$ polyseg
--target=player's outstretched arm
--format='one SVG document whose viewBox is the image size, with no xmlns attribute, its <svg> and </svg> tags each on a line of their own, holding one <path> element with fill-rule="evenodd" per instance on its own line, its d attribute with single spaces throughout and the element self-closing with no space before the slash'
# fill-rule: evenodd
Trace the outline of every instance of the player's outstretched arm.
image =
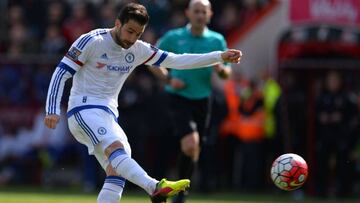
<svg viewBox="0 0 360 203">
<path fill-rule="evenodd" d="M 226 51 L 215 51 L 207 53 L 201 54 L 187 54 L 189 53 L 181 54 L 177 54 L 160 50 L 159 49 L 158 55 L 162 55 L 159 57 L 154 57 L 155 64 L 153 61 L 149 61 L 148 65 L 162 66 L 163 67 L 178 69 L 192 69 L 205 67 L 212 66 L 216 64 L 225 62 L 234 63 L 239 63 L 241 58 L 242 54 L 240 50 L 231 49 Z"/>
</svg>

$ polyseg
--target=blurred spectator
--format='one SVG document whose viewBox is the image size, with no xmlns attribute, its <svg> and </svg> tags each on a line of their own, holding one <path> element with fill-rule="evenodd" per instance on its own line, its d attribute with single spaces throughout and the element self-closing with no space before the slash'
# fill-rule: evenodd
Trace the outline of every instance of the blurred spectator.
<svg viewBox="0 0 360 203">
<path fill-rule="evenodd" d="M 281 104 L 281 99 L 282 91 L 280 86 L 278 82 L 273 78 L 271 76 L 268 71 L 265 71 L 262 76 L 263 84 L 261 88 L 264 96 L 265 124 L 264 128 L 265 134 L 265 142 L 264 147 L 266 164 L 265 166 L 267 169 L 272 167 L 271 166 L 276 157 L 284 153 L 285 153 L 284 137 L 283 126 L 282 113 L 283 107 Z M 268 176 L 268 171 L 264 174 L 264 179 L 266 180 Z"/>
<path fill-rule="evenodd" d="M 2 149 L 0 152 L 0 185 L 1 183 L 1 179 L 3 184 L 12 183 L 31 183 L 33 184 L 39 181 L 38 173 L 40 168 L 39 163 L 35 160 L 30 161 L 29 157 L 26 155 L 31 149 L 32 142 L 31 135 L 31 129 L 27 127 L 18 127 L 12 128 L 15 126 L 9 127 L 4 128 L 4 133 L 2 137 L 0 137 L 0 148 Z"/>
<path fill-rule="evenodd" d="M 64 54 L 66 49 L 66 41 L 62 34 L 61 35 L 60 29 L 58 26 L 54 25 L 50 25 L 46 28 L 46 32 L 44 40 L 42 42 L 41 48 L 41 52 L 45 55 L 55 55 Z"/>
<path fill-rule="evenodd" d="M 10 43 L 9 45 L 8 43 L 7 52 L 7 57 L 10 59 L 20 59 L 23 54 L 23 48 L 20 44 L 16 43 Z"/>
<path fill-rule="evenodd" d="M 279 132 L 279 128 L 278 126 L 279 124 L 277 118 L 277 114 L 279 106 L 279 99 L 281 95 L 281 88 L 278 82 L 273 78 L 268 74 L 270 73 L 265 72 L 262 79 L 264 83 L 263 84 L 262 88 L 264 97 L 264 105 L 266 117 L 265 124 L 265 134 L 267 138 L 271 139 L 277 136 Z"/>
<path fill-rule="evenodd" d="M 50 25 L 61 26 L 64 20 L 65 16 L 65 5 L 59 1 L 54 1 L 49 4 L 47 10 L 47 16 L 46 20 L 47 20 L 46 24 L 49 26 Z"/>
<path fill-rule="evenodd" d="M 170 8 L 171 4 L 168 0 L 140 0 L 139 2 L 145 6 L 147 8 L 149 15 L 151 18 L 149 22 L 149 27 L 151 27 L 158 33 L 156 34 L 161 34 L 166 31 L 167 27 L 166 26 L 170 17 L 171 12 Z"/>
<path fill-rule="evenodd" d="M 95 169 L 100 167 L 88 156 L 80 156 L 83 154 L 87 154 L 86 149 L 74 142 L 67 127 L 67 122 L 60 122 L 58 127 L 54 130 L 44 127 L 43 120 L 44 114 L 41 109 L 34 119 L 33 125 L 28 128 L 20 128 L 16 131 L 8 131 L 3 134 L 0 132 L 0 184 L 19 183 L 44 184 L 48 186 L 55 184 L 69 184 L 66 173 L 60 173 L 56 170 L 66 165 L 68 171 L 72 170 L 69 162 L 73 161 L 82 162 L 84 167 L 75 170 L 82 171 L 83 177 L 83 186 L 86 191 L 90 191 L 96 187 L 96 179 L 99 174 Z M 59 174 L 56 176 L 49 176 L 44 174 L 46 173 L 53 173 Z M 64 117 L 65 113 L 60 116 Z"/>
<path fill-rule="evenodd" d="M 222 8 L 221 12 L 220 13 L 221 17 L 215 19 L 215 25 L 220 32 L 225 34 L 226 35 L 227 35 L 233 31 L 238 25 L 239 19 L 242 19 L 237 15 L 239 15 L 237 7 L 233 3 L 227 2 Z"/>
<path fill-rule="evenodd" d="M 263 96 L 261 92 L 257 88 L 255 81 L 244 81 L 239 73 L 233 73 L 234 77 L 225 84 L 224 90 L 228 111 L 227 115 L 220 127 L 221 136 L 235 136 L 238 140 L 238 144 L 234 146 L 235 153 L 233 159 L 235 165 L 233 170 L 235 185 L 241 186 L 245 189 L 252 190 L 260 189 L 263 184 L 263 176 L 259 174 L 264 174 L 264 163 L 257 160 L 264 160 L 263 147 L 265 132 L 265 116 Z"/>
<path fill-rule="evenodd" d="M 86 33 L 93 29 L 94 27 L 94 23 L 93 19 L 89 16 L 87 4 L 83 2 L 78 2 L 73 5 L 70 18 L 66 19 L 63 25 L 63 32 L 64 36 L 69 44 L 75 41 L 81 34 Z"/>
<path fill-rule="evenodd" d="M 28 35 L 27 28 L 22 24 L 24 23 L 15 23 L 17 24 L 12 24 L 10 29 L 9 32 L 9 42 L 12 43 L 17 43 L 21 45 L 23 45 L 28 39 L 29 33 Z"/>
<path fill-rule="evenodd" d="M 27 139 L 31 140 L 31 146 L 37 148 L 54 148 L 55 151 L 59 151 L 62 148 L 68 143 L 70 138 L 69 133 L 70 133 L 68 129 L 67 122 L 62 120 L 63 121 L 58 124 L 59 128 L 54 129 L 50 129 L 46 127 L 43 123 L 43 119 L 45 115 L 42 111 L 42 108 L 37 115 L 34 120 L 34 123 L 31 130 L 31 139 L 27 138 Z M 62 119 L 66 119 L 66 115 L 62 113 Z"/>
<path fill-rule="evenodd" d="M 100 15 L 99 21 L 98 23 L 99 27 L 104 28 L 110 28 L 114 26 L 114 24 L 116 17 L 117 14 L 115 8 L 116 8 L 114 4 L 110 3 L 108 3 L 101 6 Z"/>
<path fill-rule="evenodd" d="M 11 158 L 11 153 L 12 147 L 16 144 L 15 140 L 11 134 L 10 135 L 5 132 L 1 129 L 0 136 L 0 186 L 7 184 L 8 184 L 15 175 L 15 173 L 12 167 L 9 163 L 9 161 Z"/>
<path fill-rule="evenodd" d="M 317 179 L 316 184 L 317 194 L 324 197 L 330 195 L 345 196 L 349 194 L 350 190 L 352 175 L 351 171 L 350 154 L 354 149 L 354 137 L 359 124 L 357 120 L 358 114 L 358 107 L 356 106 L 355 99 L 344 88 L 341 75 L 337 72 L 333 71 L 329 71 L 326 76 L 323 89 L 317 99 L 316 108 L 316 145 L 317 155 L 316 174 L 313 176 Z M 330 175 L 334 172 L 334 178 Z M 329 190 L 333 187 L 334 191 Z"/>
<path fill-rule="evenodd" d="M 38 104 L 45 105 L 45 101 L 47 96 L 47 92 L 48 84 L 50 83 L 50 79 L 52 74 L 51 69 L 52 71 L 52 67 L 49 67 L 49 65 L 39 65 L 37 69 L 34 74 L 32 84 L 33 84 L 34 98 Z"/>
<path fill-rule="evenodd" d="M 8 10 L 8 16 L 7 25 L 9 26 L 17 24 L 21 24 L 24 23 L 24 12 L 23 8 L 19 5 L 12 5 Z"/>
<path fill-rule="evenodd" d="M 257 0 L 243 0 L 242 3 L 240 10 L 240 16 L 239 16 L 241 20 L 240 23 L 243 24 L 244 24 L 250 20 L 251 20 L 255 17 L 257 13 L 260 9 L 260 2 Z"/>
<path fill-rule="evenodd" d="M 34 1 L 19 1 L 24 9 L 25 13 L 26 24 L 28 28 L 29 33 L 33 38 L 38 40 L 41 36 L 43 30 L 46 25 L 45 22 L 46 22 L 46 18 L 44 18 L 44 11 L 46 11 L 47 1 L 48 0 L 38 0 Z"/>
<path fill-rule="evenodd" d="M 308 81 L 305 79 L 307 75 L 303 72 L 291 72 L 286 74 L 283 78 L 283 86 L 286 87 L 284 95 L 285 98 L 282 104 L 283 112 L 282 114 L 284 118 L 281 120 L 283 129 L 284 143 L 285 151 L 293 151 L 300 155 L 305 157 L 307 150 L 307 136 L 308 128 L 307 124 L 308 118 L 307 119 L 308 105 L 308 98 L 306 92 Z"/>
<path fill-rule="evenodd" d="M 25 95 L 25 89 L 26 85 L 25 85 L 23 80 L 21 80 L 21 73 L 20 68 L 10 65 L 6 65 L 8 66 L 3 66 L 0 70 L 0 100 L 1 98 L 0 104 L 7 105 L 17 105 L 22 103 L 26 103 L 29 99 L 22 96 Z"/>
<path fill-rule="evenodd" d="M 35 39 L 32 39 L 27 27 L 20 23 L 16 24 L 14 24 L 10 27 L 9 32 L 9 47 L 13 48 L 17 47 L 19 52 L 21 53 L 28 54 L 36 52 L 38 49 L 38 44 Z M 11 49 L 10 48 L 9 52 L 15 50 Z"/>
<path fill-rule="evenodd" d="M 157 38 L 157 36 L 155 32 L 152 28 L 148 28 L 150 29 L 146 29 L 142 36 L 142 40 L 143 40 L 151 44 L 156 44 Z"/>
<path fill-rule="evenodd" d="M 170 18 L 169 24 L 169 28 L 174 28 L 184 26 L 186 23 L 186 18 L 184 16 L 183 12 L 178 10 L 175 10 L 172 14 Z"/>
</svg>

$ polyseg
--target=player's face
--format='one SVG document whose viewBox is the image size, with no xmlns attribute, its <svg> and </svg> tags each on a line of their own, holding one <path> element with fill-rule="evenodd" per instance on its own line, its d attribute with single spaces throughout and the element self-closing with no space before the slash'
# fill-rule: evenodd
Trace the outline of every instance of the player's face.
<svg viewBox="0 0 360 203">
<path fill-rule="evenodd" d="M 200 28 L 204 27 L 209 23 L 212 16 L 212 11 L 210 7 L 210 5 L 205 5 L 199 1 L 191 6 L 186 10 L 186 14 L 189 20 L 191 25 L 195 27 L 200 27 Z"/>
<path fill-rule="evenodd" d="M 129 20 L 127 23 L 123 24 L 118 20 L 117 19 L 115 23 L 116 31 L 116 40 L 118 44 L 122 47 L 126 49 L 130 48 L 141 36 L 144 31 L 146 26 L 145 25 L 141 25 L 135 21 L 133 20 Z"/>
</svg>

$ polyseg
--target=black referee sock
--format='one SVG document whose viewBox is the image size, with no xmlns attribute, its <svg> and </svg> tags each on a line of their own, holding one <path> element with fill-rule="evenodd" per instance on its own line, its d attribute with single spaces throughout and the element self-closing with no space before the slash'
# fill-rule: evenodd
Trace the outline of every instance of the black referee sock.
<svg viewBox="0 0 360 203">
<path fill-rule="evenodd" d="M 193 173 L 195 167 L 195 163 L 192 159 L 191 157 L 187 156 L 183 153 L 181 153 L 179 159 L 178 166 L 178 170 L 179 178 L 182 179 L 191 179 L 191 177 Z"/>
<path fill-rule="evenodd" d="M 196 163 L 188 156 L 181 152 L 178 163 L 178 169 L 179 179 L 191 179 L 195 166 Z M 173 203 L 184 203 L 185 201 L 185 194 L 184 192 L 180 192 L 173 200 Z"/>
</svg>

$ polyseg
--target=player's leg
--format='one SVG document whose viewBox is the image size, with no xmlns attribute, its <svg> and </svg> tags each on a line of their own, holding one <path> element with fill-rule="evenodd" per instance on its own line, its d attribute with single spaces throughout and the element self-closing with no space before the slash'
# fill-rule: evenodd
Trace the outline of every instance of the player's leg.
<svg viewBox="0 0 360 203">
<path fill-rule="evenodd" d="M 121 197 L 122 189 L 124 186 L 125 178 L 145 189 L 151 196 L 152 202 L 156 203 L 165 202 L 167 197 L 175 194 L 189 186 L 189 180 L 182 180 L 174 182 L 163 179 L 160 182 L 149 177 L 146 173 L 131 157 L 131 150 L 128 141 L 122 137 L 114 138 L 109 134 L 106 138 L 101 140 L 99 144 L 95 146 L 95 155 L 99 162 L 106 171 L 107 177 L 98 198 L 98 203 L 114 203 L 119 201 Z M 122 163 L 117 164 L 121 167 L 129 167 L 124 169 L 124 171 L 116 171 L 112 163 L 109 158 L 114 153 L 119 150 L 124 152 L 127 155 L 123 158 L 129 157 L 127 160 L 119 161 L 126 163 L 129 159 L 132 163 L 127 166 Z M 149 180 L 154 182 L 153 184 L 149 183 Z M 125 173 L 133 171 L 135 173 Z M 152 190 L 148 188 L 152 186 Z"/>
<path fill-rule="evenodd" d="M 115 140 L 104 149 L 105 154 L 108 159 L 110 164 L 115 172 L 120 175 L 126 179 L 143 188 L 147 193 L 151 195 L 155 191 L 156 185 L 158 181 L 150 177 L 134 159 L 132 159 L 130 155 L 126 152 L 123 144 L 119 140 Z"/>
<path fill-rule="evenodd" d="M 179 174 L 180 178 L 188 178 L 190 179 L 192 175 L 199 158 L 201 150 L 201 144 L 203 135 L 208 122 L 209 116 L 209 99 L 202 99 L 200 100 L 190 100 L 185 103 L 187 107 L 191 114 L 187 119 L 188 131 L 191 129 L 191 132 L 182 137 L 180 141 L 180 145 L 181 149 L 179 165 Z M 179 195 L 174 199 L 174 203 L 181 203 L 185 202 L 185 197 L 184 193 L 179 193 Z M 181 127 L 185 130 L 187 128 Z"/>
<path fill-rule="evenodd" d="M 200 138 L 197 129 L 197 124 L 194 119 L 193 114 L 193 101 L 180 96 L 170 94 L 170 110 L 173 127 L 177 138 L 178 138 L 179 142 L 180 151 L 182 155 L 185 159 L 180 158 L 180 162 L 186 159 L 187 165 L 188 165 L 198 159 Z M 186 171 L 190 170 L 185 169 L 181 171 L 180 177 L 189 176 Z"/>
<path fill-rule="evenodd" d="M 200 151 L 197 143 L 200 141 L 198 132 L 196 130 L 196 124 L 193 119 L 191 109 L 191 105 L 192 101 L 182 97 L 171 94 L 169 96 L 169 105 L 171 116 L 173 128 L 176 136 L 178 140 L 179 148 L 179 152 L 177 166 L 178 177 L 190 179 L 193 173 L 195 167 L 195 163 L 198 159 L 198 155 Z M 176 198 L 176 202 L 183 202 L 184 196 L 181 192 Z"/>
<path fill-rule="evenodd" d="M 196 124 L 192 116 L 191 107 L 191 101 L 186 98 L 171 94 L 169 96 L 169 105 L 171 118 L 174 132 L 178 140 L 179 146 L 179 158 L 177 168 L 178 166 L 178 174 L 179 178 L 190 178 L 193 171 L 194 165 L 194 160 L 196 160 L 196 142 L 200 139 L 196 130 Z"/>
<path fill-rule="evenodd" d="M 198 100 L 194 101 L 194 102 L 192 106 L 192 116 L 196 124 L 196 130 L 195 128 L 196 136 L 196 137 L 191 140 L 193 145 L 193 149 L 190 151 L 192 152 L 191 156 L 196 163 L 198 161 L 201 149 L 201 145 L 204 140 L 205 137 L 210 123 L 210 116 L 211 112 L 210 111 L 211 107 L 211 103 L 209 99 L 205 97 L 205 99 Z"/>
<path fill-rule="evenodd" d="M 195 131 L 188 134 L 181 138 L 180 143 L 180 147 L 181 149 L 179 155 L 178 166 L 178 170 L 179 178 L 182 179 L 191 179 L 193 173 L 200 154 L 200 149 L 199 144 L 200 140 L 199 135 L 197 131 Z M 185 192 L 181 192 L 174 198 L 173 202 L 176 203 L 181 203 L 185 202 Z"/>
<path fill-rule="evenodd" d="M 150 195 L 155 198 L 153 202 L 161 202 L 169 196 L 171 196 L 189 187 L 189 180 L 182 180 L 174 182 L 163 179 L 162 181 L 158 181 L 149 176 L 135 160 L 131 158 L 131 149 L 126 136 L 122 129 L 115 120 L 110 118 L 106 122 L 102 124 L 103 128 L 102 133 L 104 135 L 98 135 L 99 140 L 102 140 L 96 145 L 96 150 L 101 152 L 95 154 L 102 154 L 104 157 L 100 159 L 103 167 L 107 169 L 108 175 L 113 175 L 114 173 L 124 178 L 141 187 Z M 103 159 L 107 159 L 105 163 L 103 163 Z M 107 167 L 111 166 L 112 171 Z M 98 126 L 96 127 L 100 128 L 102 127 Z"/>
<path fill-rule="evenodd" d="M 109 176 L 115 175 L 120 176 L 130 181 L 146 190 L 150 195 L 154 191 L 158 181 L 148 176 L 146 172 L 138 165 L 136 161 L 131 158 L 131 149 L 125 134 L 112 115 L 101 109 L 87 109 L 80 112 L 75 113 L 74 117 L 77 123 L 81 128 L 82 132 L 91 142 L 86 142 L 90 153 L 95 155 L 102 167 L 107 171 Z M 112 171 L 108 168 L 109 164 L 113 170 Z"/>
<path fill-rule="evenodd" d="M 183 137 L 180 140 L 180 147 L 181 149 L 179 167 L 179 174 L 180 178 L 191 178 L 195 165 L 199 158 L 200 152 L 200 137 L 198 131 L 194 131 L 192 132 L 187 134 Z"/>
<path fill-rule="evenodd" d="M 116 141 L 106 147 L 104 151 L 114 171 L 118 174 L 137 185 L 141 187 L 149 194 L 151 198 L 153 203 L 159 203 L 166 202 L 167 197 L 172 196 L 184 190 L 189 187 L 190 180 L 186 179 L 173 182 L 174 181 L 168 181 L 165 179 L 158 181 L 152 178 L 142 169 L 140 165 L 127 154 L 121 142 Z"/>
<path fill-rule="evenodd" d="M 92 117 L 90 112 L 83 111 L 85 112 L 78 112 L 71 116 L 68 120 L 70 130 L 75 139 L 81 143 L 87 146 L 89 154 L 94 154 L 97 160 L 106 172 L 107 176 L 105 179 L 103 186 L 98 195 L 97 202 L 100 203 L 118 203 L 121 198 L 123 190 L 125 183 L 125 179 L 118 176 L 112 169 L 109 165 L 106 158 L 104 153 L 100 151 L 98 145 L 100 137 L 96 137 L 93 129 L 89 127 L 92 123 L 87 120 Z M 86 117 L 86 120 L 83 118 Z"/>
</svg>

